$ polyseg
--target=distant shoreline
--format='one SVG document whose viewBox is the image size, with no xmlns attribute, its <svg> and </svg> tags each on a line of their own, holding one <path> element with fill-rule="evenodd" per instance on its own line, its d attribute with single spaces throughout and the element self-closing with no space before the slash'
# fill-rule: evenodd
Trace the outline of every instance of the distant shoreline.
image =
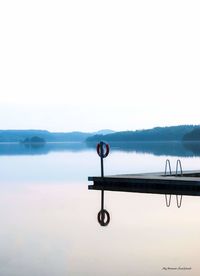
<svg viewBox="0 0 200 276">
<path fill-rule="evenodd" d="M 79 142 L 96 143 L 102 140 L 109 142 L 107 143 L 120 142 L 147 142 L 184 141 L 200 141 L 200 125 L 179 125 L 181 126 L 162 127 L 158 127 L 150 129 L 131 131 L 121 131 L 115 132 L 111 130 L 103 130 L 91 133 L 81 132 L 76 131 L 72 132 L 51 132 L 44 130 L 0 130 L 0 143 L 5 142 L 20 142 L 29 144 L 30 143 L 35 142 L 34 139 L 38 140 L 37 143 L 41 142 L 49 143 L 51 142 L 56 143 L 60 142 L 64 143 L 69 142 Z"/>
</svg>

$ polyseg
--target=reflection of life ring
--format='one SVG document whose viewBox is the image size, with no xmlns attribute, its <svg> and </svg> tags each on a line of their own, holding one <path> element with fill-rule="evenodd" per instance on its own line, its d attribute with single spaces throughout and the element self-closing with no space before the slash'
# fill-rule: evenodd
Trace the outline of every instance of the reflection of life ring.
<svg viewBox="0 0 200 276">
<path fill-rule="evenodd" d="M 107 226 L 109 224 L 110 220 L 110 216 L 107 210 L 103 209 L 101 210 L 100 210 L 97 217 L 98 221 L 101 226 Z"/>
<path fill-rule="evenodd" d="M 109 153 L 109 145 L 107 143 L 101 142 L 97 144 L 97 152 L 100 157 L 103 158 L 107 157 Z"/>
</svg>

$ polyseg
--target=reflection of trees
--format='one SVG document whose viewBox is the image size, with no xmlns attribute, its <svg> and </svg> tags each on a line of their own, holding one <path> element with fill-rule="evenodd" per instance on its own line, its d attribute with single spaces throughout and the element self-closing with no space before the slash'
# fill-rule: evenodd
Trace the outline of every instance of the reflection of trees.
<svg viewBox="0 0 200 276">
<path fill-rule="evenodd" d="M 186 149 L 192 152 L 194 156 L 200 156 L 200 142 L 184 142 L 183 144 L 185 149 Z"/>
<path fill-rule="evenodd" d="M 47 154 L 51 152 L 56 152 L 69 151 L 76 152 L 78 151 L 87 150 L 86 144 L 82 143 L 46 143 L 42 144 L 38 143 L 10 143 L 6 144 L 4 143 L 0 144 L 0 155 L 30 155 Z"/>
<path fill-rule="evenodd" d="M 41 148 L 45 146 L 45 143 L 25 143 L 22 145 L 26 148 L 31 149 L 37 149 Z"/>
<path fill-rule="evenodd" d="M 131 142 L 133 143 L 127 142 L 111 142 L 110 145 L 111 151 L 122 151 L 127 152 L 146 153 L 153 154 L 159 156 L 163 155 L 174 156 L 186 157 L 195 156 L 200 156 L 200 143 L 196 142 L 183 142 L 185 143 L 179 142 Z M 96 143 L 46 143 L 42 144 L 38 143 L 28 144 L 13 143 L 9 144 L 0 144 L 0 155 L 30 155 L 47 154 L 51 152 L 58 152 L 67 151 L 76 152 L 83 151 L 91 149 L 92 151 L 96 151 Z"/>
<path fill-rule="evenodd" d="M 191 150 L 191 148 L 187 147 L 185 147 L 185 144 L 181 142 L 112 142 L 110 143 L 111 151 L 123 151 L 130 152 L 143 153 L 147 153 L 156 155 L 160 156 L 162 155 L 177 156 L 186 157 L 199 155 L 200 157 L 200 151 Z M 95 143 L 91 143 L 87 145 L 90 147 L 95 147 Z M 199 143 L 199 147 L 200 149 L 200 145 Z"/>
</svg>

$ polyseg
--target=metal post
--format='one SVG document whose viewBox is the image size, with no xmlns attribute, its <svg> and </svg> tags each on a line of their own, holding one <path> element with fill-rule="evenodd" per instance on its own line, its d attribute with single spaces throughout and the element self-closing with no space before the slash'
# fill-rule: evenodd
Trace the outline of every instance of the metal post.
<svg viewBox="0 0 200 276">
<path fill-rule="evenodd" d="M 100 160 L 101 158 L 101 177 L 104 177 L 104 169 L 103 158 L 101 156 Z"/>
<path fill-rule="evenodd" d="M 103 157 L 103 142 L 100 142 L 100 151 L 101 155 L 100 159 L 101 163 L 101 177 L 104 177 L 104 170 Z"/>
</svg>

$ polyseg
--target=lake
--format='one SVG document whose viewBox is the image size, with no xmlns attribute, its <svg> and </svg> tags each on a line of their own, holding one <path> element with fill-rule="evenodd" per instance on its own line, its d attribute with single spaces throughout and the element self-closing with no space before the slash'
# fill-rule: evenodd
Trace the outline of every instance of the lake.
<svg viewBox="0 0 200 276">
<path fill-rule="evenodd" d="M 200 220 L 198 216 L 200 209 L 200 197 L 183 196 L 182 208 L 177 208 L 174 195 L 169 209 L 165 205 L 164 195 L 111 192 L 105 192 L 105 208 L 109 211 L 111 218 L 110 224 L 106 227 L 101 227 L 97 221 L 97 214 L 100 209 L 100 191 L 88 191 L 88 176 L 100 176 L 100 161 L 94 146 L 78 143 L 47 144 L 42 147 L 35 147 L 5 143 L 0 145 L 0 218 L 1 222 L 0 235 L 0 276 L 63 276 L 67 275 L 84 276 L 105 275 L 113 276 L 146 275 L 150 276 L 171 275 L 200 275 L 200 266 L 199 262 L 200 244 L 199 238 L 200 228 Z M 200 169 L 200 145 L 196 143 L 175 143 L 151 143 L 115 144 L 111 145 L 110 154 L 105 160 L 105 175 L 114 174 L 164 171 L 166 158 L 171 160 L 172 170 L 175 170 L 176 160 L 181 159 L 183 170 L 193 170 Z"/>
</svg>

